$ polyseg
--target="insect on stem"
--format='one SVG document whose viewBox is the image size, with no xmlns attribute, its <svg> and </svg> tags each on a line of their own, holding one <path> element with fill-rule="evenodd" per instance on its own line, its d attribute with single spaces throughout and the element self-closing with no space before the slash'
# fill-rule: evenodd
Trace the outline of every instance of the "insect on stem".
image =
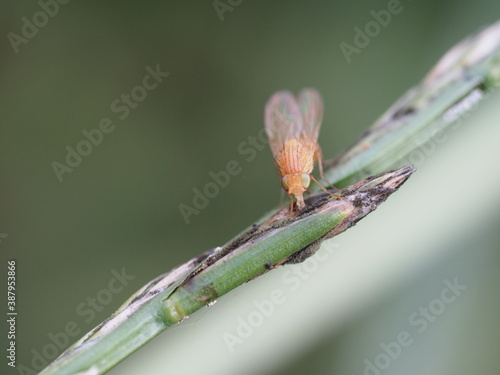
<svg viewBox="0 0 500 375">
<path fill-rule="evenodd" d="M 284 91 L 275 93 L 268 101 L 265 108 L 265 129 L 275 161 L 278 173 L 281 179 L 281 185 L 290 197 L 290 213 L 293 213 L 293 197 L 295 197 L 297 208 L 302 211 L 305 207 L 303 195 L 309 187 L 311 179 L 317 183 L 323 191 L 338 198 L 339 196 L 330 192 L 321 185 L 312 174 L 314 163 L 318 162 L 321 178 L 323 178 L 322 161 L 322 153 L 318 142 L 318 138 L 323 116 L 323 103 L 320 95 L 315 89 L 303 89 L 296 98 L 290 92 Z"/>
</svg>

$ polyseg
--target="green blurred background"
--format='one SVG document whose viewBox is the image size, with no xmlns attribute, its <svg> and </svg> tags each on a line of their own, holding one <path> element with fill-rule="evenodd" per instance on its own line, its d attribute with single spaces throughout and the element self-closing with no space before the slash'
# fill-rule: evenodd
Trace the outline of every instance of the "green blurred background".
<svg viewBox="0 0 500 375">
<path fill-rule="evenodd" d="M 219 17 L 211 1 L 164 2 L 160 1 L 74 1 L 60 6 L 57 14 L 16 52 L 6 36 L 11 32 L 21 35 L 22 17 L 29 19 L 41 8 L 35 1 L 1 3 L 0 88 L 2 123 L 0 141 L 1 169 L 1 232 L 9 235 L 0 242 L 2 276 L 8 259 L 17 260 L 17 362 L 30 368 L 34 352 L 42 352 L 51 341 L 48 335 L 63 332 L 68 322 L 75 322 L 82 335 L 109 316 L 126 298 L 149 280 L 208 249 L 221 245 L 277 204 L 281 190 L 267 146 L 249 163 L 237 148 L 262 129 L 264 103 L 276 90 L 315 87 L 323 94 L 326 109 L 320 140 L 325 158 L 331 158 L 353 142 L 380 114 L 411 86 L 415 85 L 449 47 L 479 28 L 495 21 L 500 16 L 498 1 L 400 1 L 402 9 L 348 65 L 339 45 L 342 41 L 352 45 L 356 26 L 363 28 L 373 18 L 369 11 L 387 9 L 388 1 L 361 1 L 351 2 L 315 1 L 243 1 Z M 413 341 L 383 370 L 383 374 L 491 374 L 500 372 L 499 278 L 500 253 L 498 178 L 499 94 L 494 94 L 467 118 L 430 157 L 417 166 L 419 170 L 397 194 L 355 228 L 328 243 L 334 250 L 325 261 L 316 260 L 296 289 L 289 284 L 290 268 L 279 269 L 242 287 L 158 338 L 116 367 L 111 373 L 296 374 L 364 374 L 366 363 L 384 351 L 380 344 L 394 341 L 400 332 L 408 331 Z M 229 159 L 238 161 L 243 170 L 187 225 L 177 206 L 192 203 L 194 188 L 202 189 L 211 180 L 208 172 L 224 170 Z M 73 148 L 106 116 L 117 126 L 59 183 L 50 164 L 64 161 L 67 145 Z M 445 281 L 457 279 L 468 288 L 420 334 L 408 322 L 407 318 L 439 297 Z M 267 299 L 276 288 L 287 297 L 233 352 L 224 341 L 225 333 L 235 333 L 240 321 L 256 311 L 255 303 Z M 147 66 L 156 67 L 171 74 L 121 121 L 110 105 L 143 81 Z M 77 307 L 106 290 L 115 270 L 133 276 L 112 298 L 92 309 L 96 316 L 83 315 Z M 1 372 L 12 371 L 2 359 Z"/>
</svg>

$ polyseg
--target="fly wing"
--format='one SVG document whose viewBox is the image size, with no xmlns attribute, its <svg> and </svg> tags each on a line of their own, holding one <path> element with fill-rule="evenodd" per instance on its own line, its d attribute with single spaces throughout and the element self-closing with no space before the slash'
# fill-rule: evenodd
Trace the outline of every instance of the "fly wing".
<svg viewBox="0 0 500 375">
<path fill-rule="evenodd" d="M 316 143 L 319 135 L 320 128 L 323 118 L 323 102 L 319 93 L 313 89 L 303 89 L 298 96 L 298 103 L 300 111 L 302 115 L 303 122 L 302 137 L 309 142 Z"/>
<path fill-rule="evenodd" d="M 294 138 L 298 139 L 302 136 L 304 124 L 299 106 L 295 98 L 290 92 L 282 91 L 274 94 L 268 101 L 265 108 L 265 130 L 268 137 L 271 150 L 275 157 L 282 148 L 286 140 Z"/>
</svg>

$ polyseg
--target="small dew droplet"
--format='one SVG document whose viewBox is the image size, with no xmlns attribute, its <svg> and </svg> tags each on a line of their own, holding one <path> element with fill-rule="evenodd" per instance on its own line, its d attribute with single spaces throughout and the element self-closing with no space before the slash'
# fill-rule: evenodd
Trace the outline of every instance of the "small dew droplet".
<svg viewBox="0 0 500 375">
<path fill-rule="evenodd" d="M 206 305 L 206 307 L 210 307 L 214 305 L 217 301 L 218 300 L 214 300 L 210 302 Z"/>
</svg>

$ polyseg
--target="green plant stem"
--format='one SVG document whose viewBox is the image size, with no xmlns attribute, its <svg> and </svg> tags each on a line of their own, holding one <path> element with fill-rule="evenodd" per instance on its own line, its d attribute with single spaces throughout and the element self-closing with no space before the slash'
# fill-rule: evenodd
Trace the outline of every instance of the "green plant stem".
<svg viewBox="0 0 500 375">
<path fill-rule="evenodd" d="M 314 206 L 306 211 L 290 215 L 287 207 L 261 225 L 253 228 L 234 239 L 222 248 L 215 249 L 158 278 L 138 291 L 109 319 L 81 339 L 44 370 L 42 374 L 66 374 L 87 371 L 91 373 L 102 373 L 108 370 L 171 325 L 179 322 L 201 308 L 211 304 L 227 292 L 287 262 L 301 261 L 314 253 L 322 241 L 346 230 L 375 209 L 403 184 L 415 170 L 411 166 L 372 177 L 344 191 L 340 200 L 323 193 L 309 197 L 307 203 Z"/>
<path fill-rule="evenodd" d="M 352 186 L 343 190 L 342 199 L 336 200 L 322 193 L 307 198 L 308 210 L 294 215 L 287 214 L 288 207 L 275 214 L 265 215 L 258 224 L 240 234 L 223 247 L 208 251 L 149 283 L 135 294 L 112 316 L 78 341 L 45 369 L 40 374 L 72 374 L 76 373 L 97 374 L 104 373 L 168 327 L 178 322 L 204 306 L 209 305 L 230 290 L 284 263 L 294 263 L 303 261 L 317 250 L 322 241 L 343 232 L 372 211 L 400 186 L 415 170 L 411 166 L 372 177 L 368 177 L 402 161 L 411 152 L 465 113 L 500 82 L 500 22 L 458 43 L 426 77 L 420 85 L 410 90 L 383 115 L 359 140 L 333 161 L 325 163 L 325 175 L 330 182 L 340 187 Z"/>
</svg>

